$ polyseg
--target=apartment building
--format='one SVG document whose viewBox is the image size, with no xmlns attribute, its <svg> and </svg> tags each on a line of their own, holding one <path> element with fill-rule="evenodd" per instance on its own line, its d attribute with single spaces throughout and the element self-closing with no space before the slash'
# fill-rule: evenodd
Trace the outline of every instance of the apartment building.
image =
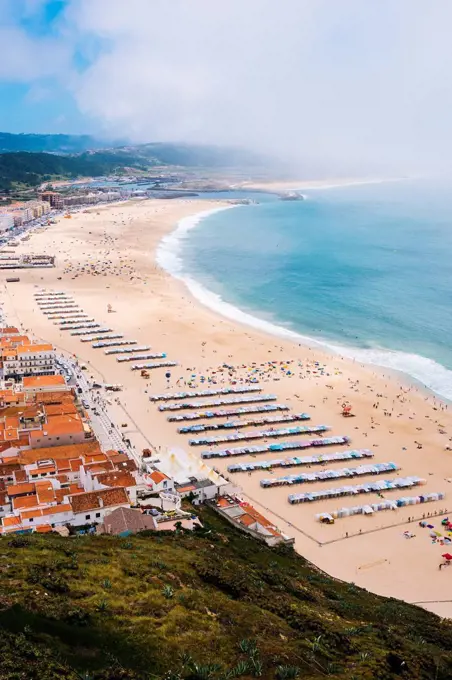
<svg viewBox="0 0 452 680">
<path fill-rule="evenodd" d="M 19 380 L 26 376 L 38 376 L 51 375 L 55 374 L 56 363 L 55 362 L 55 350 L 51 344 L 29 344 L 3 350 L 1 359 L 3 378 L 11 378 Z"/>
<path fill-rule="evenodd" d="M 25 394 L 35 394 L 61 392 L 69 392 L 70 388 L 62 375 L 34 375 L 30 376 L 25 376 L 22 381 L 22 389 Z"/>
<path fill-rule="evenodd" d="M 5 232 L 8 231 L 14 227 L 14 217 L 12 213 L 8 212 L 0 212 L 0 234 Z"/>
</svg>

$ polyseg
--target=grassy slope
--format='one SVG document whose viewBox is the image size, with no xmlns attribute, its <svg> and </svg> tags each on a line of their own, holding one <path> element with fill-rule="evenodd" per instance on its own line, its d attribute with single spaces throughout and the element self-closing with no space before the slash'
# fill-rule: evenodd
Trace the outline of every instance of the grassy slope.
<svg viewBox="0 0 452 680">
<path fill-rule="evenodd" d="M 0 678 L 72 679 L 181 678 L 320 678 L 328 676 L 350 680 L 399 677 L 444 679 L 452 677 L 452 625 L 421 609 L 394 600 L 377 597 L 354 586 L 335 581 L 314 570 L 290 550 L 272 550 L 238 532 L 207 509 L 203 511 L 206 528 L 201 534 L 144 535 L 125 539 L 95 536 L 65 539 L 52 535 L 0 539 Z"/>
</svg>

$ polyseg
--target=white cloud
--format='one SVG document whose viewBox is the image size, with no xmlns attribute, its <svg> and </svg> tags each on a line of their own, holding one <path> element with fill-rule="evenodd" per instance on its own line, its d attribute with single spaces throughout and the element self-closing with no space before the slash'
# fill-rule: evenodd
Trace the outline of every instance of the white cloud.
<svg viewBox="0 0 452 680">
<path fill-rule="evenodd" d="M 0 25 L 0 44 L 1 48 L 0 71 L 0 80 L 12 82 L 30 82 L 37 79 L 67 73 L 70 67 L 71 49 L 58 38 L 49 38 L 33 37 L 17 26 L 11 25 Z"/>
<path fill-rule="evenodd" d="M 447 165 L 452 154 L 452 138 L 449 119 L 452 100 L 452 43 L 450 39 L 452 4 L 444 0 L 378 0 L 228 0 L 227 4 L 211 0 L 72 0 L 65 16 L 69 27 L 76 32 L 82 45 L 85 39 L 102 41 L 102 49 L 85 72 L 74 83 L 74 94 L 82 111 L 97 118 L 108 132 L 140 141 L 159 139 L 246 145 L 298 160 L 301 166 L 315 162 L 325 167 L 381 168 L 391 171 L 409 171 L 435 167 L 440 161 Z"/>
</svg>

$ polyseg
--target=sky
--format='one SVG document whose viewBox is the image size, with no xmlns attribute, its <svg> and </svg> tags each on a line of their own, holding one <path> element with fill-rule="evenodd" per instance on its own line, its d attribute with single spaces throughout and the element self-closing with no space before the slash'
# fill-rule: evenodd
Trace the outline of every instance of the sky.
<svg viewBox="0 0 452 680">
<path fill-rule="evenodd" d="M 410 174 L 438 168 L 452 170 L 451 106 L 452 102 L 452 0 L 229 0 L 225 3 L 213 0 L 0 0 L 0 131 L 89 133 L 108 138 L 129 139 L 133 142 L 175 141 L 242 146 L 282 158 L 300 168 L 321 167 L 336 171 L 357 170 Z"/>
</svg>

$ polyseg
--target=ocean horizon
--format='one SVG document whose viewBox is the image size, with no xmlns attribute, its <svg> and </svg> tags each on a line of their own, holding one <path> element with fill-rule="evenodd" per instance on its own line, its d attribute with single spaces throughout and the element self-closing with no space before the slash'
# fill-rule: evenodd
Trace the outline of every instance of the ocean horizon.
<svg viewBox="0 0 452 680">
<path fill-rule="evenodd" d="M 257 204 L 213 208 L 181 220 L 174 231 L 162 240 L 157 255 L 160 265 L 185 283 L 196 298 L 214 311 L 232 320 L 299 343 L 320 348 L 364 363 L 402 372 L 445 399 L 452 400 L 452 350 L 448 342 L 452 332 L 452 263 L 448 253 L 452 250 L 452 216 L 451 185 L 444 183 L 415 180 L 362 183 L 300 190 L 306 198 L 302 201 L 282 201 L 273 194 L 240 193 L 258 200 Z M 220 195 L 230 199 L 237 193 Z"/>
</svg>

